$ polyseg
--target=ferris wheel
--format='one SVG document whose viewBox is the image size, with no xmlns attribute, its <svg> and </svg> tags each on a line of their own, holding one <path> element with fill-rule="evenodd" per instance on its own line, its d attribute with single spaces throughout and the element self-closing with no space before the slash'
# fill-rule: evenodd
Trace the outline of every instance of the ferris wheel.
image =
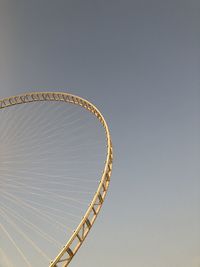
<svg viewBox="0 0 200 267">
<path fill-rule="evenodd" d="M 88 101 L 80 97 L 64 92 L 33 92 L 2 99 L 0 103 L 0 228 L 0 267 L 18 267 L 35 266 L 64 267 L 68 266 L 89 233 L 97 217 L 104 202 L 108 189 L 112 170 L 113 152 L 110 133 L 106 121 L 98 109 Z"/>
</svg>

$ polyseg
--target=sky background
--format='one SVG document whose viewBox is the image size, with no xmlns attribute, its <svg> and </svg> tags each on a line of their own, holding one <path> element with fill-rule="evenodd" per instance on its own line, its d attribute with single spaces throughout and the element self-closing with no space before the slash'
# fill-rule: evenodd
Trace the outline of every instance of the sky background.
<svg viewBox="0 0 200 267">
<path fill-rule="evenodd" d="M 199 117 L 200 107 L 199 101 L 200 97 L 200 2 L 196 0 L 185 1 L 171 0 L 167 1 L 159 0 L 122 1 L 72 0 L 63 1 L 39 0 L 22 1 L 0 0 L 0 98 L 24 92 L 42 90 L 67 91 L 81 96 L 91 101 L 102 111 L 110 127 L 114 146 L 115 159 L 111 186 L 106 202 L 96 223 L 85 243 L 70 265 L 74 267 L 107 267 L 135 266 L 140 267 L 200 267 L 200 208 L 200 187 L 199 175 L 200 143 L 199 139 L 200 129 Z"/>
</svg>

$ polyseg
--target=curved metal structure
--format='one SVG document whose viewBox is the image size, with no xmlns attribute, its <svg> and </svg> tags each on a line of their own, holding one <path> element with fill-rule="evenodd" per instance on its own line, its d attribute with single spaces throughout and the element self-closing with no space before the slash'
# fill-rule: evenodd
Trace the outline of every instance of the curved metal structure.
<svg viewBox="0 0 200 267">
<path fill-rule="evenodd" d="M 106 122 L 104 118 L 98 109 L 92 104 L 88 101 L 80 97 L 70 94 L 62 92 L 33 92 L 15 96 L 14 96 L 0 100 L 0 109 L 2 109 L 10 106 L 38 101 L 60 101 L 77 105 L 81 106 L 96 116 L 103 126 L 105 130 L 107 141 L 107 155 L 103 172 L 99 185 L 93 199 L 80 223 L 69 240 L 54 260 L 53 259 L 48 267 L 66 267 L 70 262 L 81 246 L 94 223 L 102 206 L 109 186 L 112 169 L 113 155 L 112 144 L 109 130 Z"/>
</svg>

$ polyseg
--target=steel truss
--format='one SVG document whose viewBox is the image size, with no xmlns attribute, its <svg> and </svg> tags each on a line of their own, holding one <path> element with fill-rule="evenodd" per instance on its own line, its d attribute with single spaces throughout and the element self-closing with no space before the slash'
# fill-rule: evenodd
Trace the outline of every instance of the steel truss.
<svg viewBox="0 0 200 267">
<path fill-rule="evenodd" d="M 102 176 L 98 187 L 93 199 L 80 223 L 65 246 L 63 248 L 54 260 L 53 259 L 48 267 L 66 267 L 70 262 L 81 246 L 93 225 L 97 217 L 102 206 L 109 186 L 112 169 L 113 156 L 113 152 L 111 139 L 109 130 L 106 122 L 104 118 L 98 109 L 92 104 L 88 101 L 80 97 L 70 94 L 62 92 L 33 92 L 31 93 L 27 93 L 22 95 L 14 96 L 0 100 L 0 109 L 19 104 L 34 102 L 39 101 L 60 101 L 75 104 L 81 106 L 96 116 L 103 126 L 105 130 L 107 142 L 107 154 L 104 168 Z"/>
</svg>

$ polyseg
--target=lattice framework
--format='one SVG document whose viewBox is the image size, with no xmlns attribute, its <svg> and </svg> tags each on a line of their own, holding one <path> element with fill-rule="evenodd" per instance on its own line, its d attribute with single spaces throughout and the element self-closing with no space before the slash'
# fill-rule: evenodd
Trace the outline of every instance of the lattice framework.
<svg viewBox="0 0 200 267">
<path fill-rule="evenodd" d="M 70 262 L 81 246 L 94 223 L 103 204 L 109 186 L 112 169 L 113 157 L 113 152 L 111 139 L 109 130 L 106 122 L 104 118 L 98 109 L 92 104 L 88 101 L 82 98 L 68 93 L 60 92 L 33 92 L 31 93 L 27 93 L 22 95 L 14 96 L 0 100 L 0 109 L 19 104 L 34 102 L 39 101 L 60 101 L 75 104 L 81 106 L 96 116 L 103 126 L 105 130 L 107 142 L 107 154 L 104 168 L 100 182 L 96 192 L 94 195 L 93 199 L 80 223 L 67 243 L 60 252 L 54 260 L 50 263 L 49 267 L 66 267 Z"/>
</svg>

